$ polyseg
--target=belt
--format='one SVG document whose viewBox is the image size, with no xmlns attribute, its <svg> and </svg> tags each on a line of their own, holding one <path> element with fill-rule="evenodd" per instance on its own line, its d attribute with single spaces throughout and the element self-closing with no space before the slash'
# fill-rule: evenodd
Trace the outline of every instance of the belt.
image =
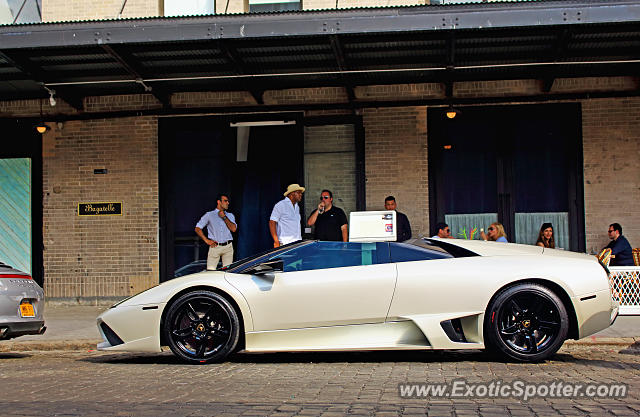
<svg viewBox="0 0 640 417">
<path fill-rule="evenodd" d="M 222 243 L 223 242 L 218 242 L 218 246 L 225 246 L 229 244 L 232 244 L 232 240 Z"/>
</svg>

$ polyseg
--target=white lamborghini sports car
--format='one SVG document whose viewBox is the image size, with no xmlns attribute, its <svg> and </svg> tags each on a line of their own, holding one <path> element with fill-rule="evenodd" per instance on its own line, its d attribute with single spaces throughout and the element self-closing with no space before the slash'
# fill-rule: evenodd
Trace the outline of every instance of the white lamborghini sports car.
<svg viewBox="0 0 640 417">
<path fill-rule="evenodd" d="M 232 352 L 320 351 L 418 349 L 488 349 L 516 361 L 541 361 L 553 355 L 568 338 L 579 339 L 607 328 L 616 318 L 619 306 L 612 299 L 606 269 L 592 256 L 534 246 L 451 239 L 416 239 L 406 242 L 349 242 L 301 241 L 241 260 L 222 270 L 200 272 L 171 280 L 118 303 L 98 317 L 97 322 L 104 341 L 98 345 L 99 350 L 160 352 L 162 346 L 167 346 L 184 361 L 198 363 L 222 361 Z"/>
</svg>

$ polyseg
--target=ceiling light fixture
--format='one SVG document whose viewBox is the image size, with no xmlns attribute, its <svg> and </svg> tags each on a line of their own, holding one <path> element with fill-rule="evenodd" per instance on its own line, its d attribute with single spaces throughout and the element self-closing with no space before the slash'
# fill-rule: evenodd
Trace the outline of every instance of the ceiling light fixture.
<svg viewBox="0 0 640 417">
<path fill-rule="evenodd" d="M 270 126 L 294 125 L 295 125 L 297 121 L 293 120 L 273 120 L 269 121 L 258 121 L 236 122 L 231 122 L 229 127 L 241 127 Z"/>
<path fill-rule="evenodd" d="M 47 132 L 50 128 L 46 123 L 42 122 L 38 124 L 35 127 L 38 133 L 43 134 Z"/>
<path fill-rule="evenodd" d="M 40 109 L 40 120 L 35 126 L 35 128 L 38 133 L 43 134 L 47 132 L 50 128 L 43 120 L 42 103 L 42 99 L 39 99 Z"/>
<path fill-rule="evenodd" d="M 447 110 L 446 113 L 447 118 L 452 119 L 453 119 L 458 115 L 460 114 L 460 110 L 457 109 L 450 105 Z"/>
</svg>

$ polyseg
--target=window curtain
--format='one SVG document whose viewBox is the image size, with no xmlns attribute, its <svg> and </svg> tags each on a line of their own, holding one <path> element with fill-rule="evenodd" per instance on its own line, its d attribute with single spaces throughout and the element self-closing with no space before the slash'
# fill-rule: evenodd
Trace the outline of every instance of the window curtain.
<svg viewBox="0 0 640 417">
<path fill-rule="evenodd" d="M 471 230 L 478 228 L 474 236 L 474 240 L 480 240 L 480 229 L 484 227 L 485 233 L 490 224 L 497 221 L 497 213 L 475 213 L 471 214 L 445 214 L 445 221 L 448 225 L 451 231 L 451 236 L 455 238 L 464 238 L 469 239 Z"/>
<path fill-rule="evenodd" d="M 542 224 L 546 222 L 551 223 L 553 227 L 556 248 L 565 249 L 569 249 L 569 239 L 568 212 L 548 212 L 544 213 L 515 213 L 515 225 L 516 231 L 515 242 L 526 244 L 535 245 Z"/>
</svg>

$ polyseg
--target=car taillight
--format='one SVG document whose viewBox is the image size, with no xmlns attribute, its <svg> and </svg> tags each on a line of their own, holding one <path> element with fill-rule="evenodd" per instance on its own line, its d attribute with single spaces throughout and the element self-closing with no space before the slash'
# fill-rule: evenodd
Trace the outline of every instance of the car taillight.
<svg viewBox="0 0 640 417">
<path fill-rule="evenodd" d="M 28 279 L 32 279 L 32 277 L 28 275 L 18 274 L 0 274 L 0 278 L 17 278 Z"/>
</svg>

